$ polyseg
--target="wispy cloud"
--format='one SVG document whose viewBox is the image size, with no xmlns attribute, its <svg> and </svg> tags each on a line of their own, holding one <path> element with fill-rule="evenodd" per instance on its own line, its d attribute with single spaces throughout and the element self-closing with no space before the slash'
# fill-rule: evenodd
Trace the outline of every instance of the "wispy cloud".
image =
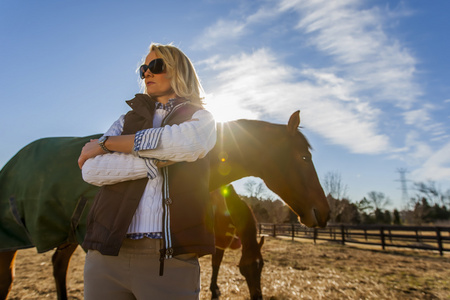
<svg viewBox="0 0 450 300">
<path fill-rule="evenodd" d="M 450 142 L 442 146 L 438 151 L 434 151 L 425 161 L 421 167 L 413 171 L 413 177 L 423 181 L 428 180 L 438 181 L 441 180 L 446 179 L 450 178 Z"/>
<path fill-rule="evenodd" d="M 224 43 L 237 39 L 242 36 L 246 33 L 246 24 L 243 22 L 235 20 L 228 20 L 222 19 L 217 21 L 214 25 L 206 29 L 202 36 L 201 36 L 194 45 L 198 48 L 209 48 L 217 44 L 218 40 Z"/>
<path fill-rule="evenodd" d="M 382 28 L 386 22 L 385 11 L 376 7 L 369 9 L 362 8 L 363 2 L 355 0 L 339 1 L 327 1 L 315 0 L 299 1 L 285 0 L 280 3 L 280 11 L 284 12 L 291 10 L 296 11 L 300 18 L 296 28 L 309 35 L 309 43 L 320 51 L 334 59 L 336 67 L 348 77 L 355 81 L 355 92 L 370 92 L 372 101 L 390 101 L 401 107 L 406 108 L 410 107 L 422 93 L 419 86 L 414 82 L 414 78 L 416 61 L 407 48 L 403 47 L 399 41 L 387 35 Z"/>
<path fill-rule="evenodd" d="M 217 105 L 222 102 L 223 108 L 234 106 L 236 111 L 245 112 L 252 117 L 274 120 L 285 124 L 290 114 L 298 109 L 302 109 L 302 122 L 310 131 L 315 131 L 337 144 L 345 146 L 351 151 L 357 153 L 376 153 L 389 150 L 388 137 L 378 133 L 375 120 L 380 112 L 368 103 L 352 97 L 349 93 L 351 89 L 348 82 L 337 77 L 333 74 L 311 70 L 301 70 L 282 64 L 269 49 L 261 49 L 250 54 L 241 54 L 222 60 L 207 60 L 202 64 L 208 64 L 207 68 L 215 70 L 218 74 L 214 81 L 209 83 L 209 89 L 221 98 L 213 97 L 209 99 L 212 105 L 221 110 Z"/>
<path fill-rule="evenodd" d="M 244 36 L 252 33 L 251 26 L 260 23 L 266 23 L 271 20 L 278 18 L 280 14 L 275 11 L 273 6 L 265 6 L 263 5 L 256 10 L 256 12 L 249 13 L 248 15 L 240 15 L 237 17 L 226 19 L 220 19 L 211 26 L 204 30 L 201 36 L 197 38 L 192 48 L 201 49 L 210 49 L 215 46 L 222 45 L 235 41 Z"/>
<path fill-rule="evenodd" d="M 445 125 L 442 123 L 434 121 L 433 114 L 437 109 L 443 109 L 427 103 L 423 103 L 419 108 L 403 112 L 404 121 L 406 125 L 409 125 L 416 128 L 416 129 L 427 133 L 431 141 L 439 141 L 448 140 L 448 135 L 445 129 Z"/>
<path fill-rule="evenodd" d="M 444 124 L 435 121 L 433 114 L 438 108 L 428 104 L 423 98 L 423 89 L 417 78 L 416 66 L 418 62 L 411 50 L 404 46 L 400 40 L 390 34 L 388 29 L 400 16 L 410 14 L 408 10 L 377 6 L 367 7 L 368 3 L 355 0 L 330 1 L 324 0 L 282 0 L 263 2 L 255 11 L 233 16 L 228 20 L 219 20 L 200 37 L 197 44 L 217 47 L 234 40 L 233 55 L 214 56 L 214 60 L 205 61 L 203 66 L 215 74 L 214 80 L 207 81 L 209 91 L 214 92 L 210 100 L 220 109 L 220 103 L 232 103 L 234 116 L 275 120 L 284 124 L 291 112 L 302 109 L 302 124 L 334 144 L 340 145 L 355 153 L 377 154 L 388 153 L 415 166 L 430 167 L 423 174 L 436 170 L 435 165 L 444 161 L 442 152 L 433 150 L 449 137 Z M 239 46 L 242 40 L 251 38 L 253 33 L 263 23 L 268 30 L 273 25 L 284 29 L 279 32 L 289 32 L 288 38 L 299 43 L 293 49 L 280 47 L 276 48 L 262 47 L 250 50 Z M 296 57 L 295 50 L 312 50 L 315 59 L 308 60 L 298 56 L 303 65 L 299 66 L 285 62 L 286 57 Z M 444 167 L 438 174 L 447 174 Z M 449 103 L 448 99 L 443 101 L 443 105 Z M 400 129 L 394 134 L 392 128 Z"/>
<path fill-rule="evenodd" d="M 403 113 L 405 121 L 406 124 L 410 125 L 419 124 L 423 124 L 430 120 L 429 112 L 426 109 L 422 108 L 423 109 L 418 109 L 407 111 Z"/>
</svg>

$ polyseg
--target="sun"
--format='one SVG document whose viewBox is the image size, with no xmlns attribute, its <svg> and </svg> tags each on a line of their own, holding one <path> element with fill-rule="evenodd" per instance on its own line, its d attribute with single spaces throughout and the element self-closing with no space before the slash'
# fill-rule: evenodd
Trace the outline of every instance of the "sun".
<svg viewBox="0 0 450 300">
<path fill-rule="evenodd" d="M 217 123 L 218 122 L 226 122 L 239 119 L 257 119 L 258 115 L 254 112 L 250 111 L 249 109 L 243 108 L 237 99 L 228 99 L 225 97 L 210 95 L 206 96 L 206 103 L 205 108 L 212 113 Z"/>
</svg>

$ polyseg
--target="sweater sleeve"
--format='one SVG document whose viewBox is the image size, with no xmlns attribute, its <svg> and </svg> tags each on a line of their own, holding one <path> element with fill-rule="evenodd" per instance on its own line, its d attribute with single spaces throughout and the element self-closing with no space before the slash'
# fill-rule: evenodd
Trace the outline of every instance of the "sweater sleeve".
<svg viewBox="0 0 450 300">
<path fill-rule="evenodd" d="M 115 153 L 101 155 L 87 160 L 82 168 L 82 174 L 83 180 L 91 184 L 98 186 L 108 185 L 130 180 L 134 180 L 146 177 L 154 178 L 157 174 L 157 169 L 152 159 L 143 159 L 131 154 L 127 154 L 115 152 Z M 115 121 L 105 134 L 108 136 L 117 136 L 121 134 L 123 130 L 124 120 L 124 114 L 116 121 Z M 156 173 L 149 174 L 151 171 L 155 172 L 156 169 Z"/>
<path fill-rule="evenodd" d="M 211 113 L 205 110 L 199 110 L 193 114 L 192 119 L 177 125 L 169 125 L 159 128 L 153 128 L 140 131 L 136 135 L 134 149 L 140 157 L 154 158 L 159 160 L 184 161 L 191 162 L 204 157 L 214 147 L 216 140 L 216 126 L 215 121 Z"/>
<path fill-rule="evenodd" d="M 108 185 L 126 181 L 141 179 L 147 177 L 147 167 L 144 159 L 135 156 L 131 154 L 127 154 L 115 152 L 115 153 L 101 155 L 87 160 L 83 166 L 82 173 L 83 180 L 91 184 L 98 186 Z"/>
</svg>

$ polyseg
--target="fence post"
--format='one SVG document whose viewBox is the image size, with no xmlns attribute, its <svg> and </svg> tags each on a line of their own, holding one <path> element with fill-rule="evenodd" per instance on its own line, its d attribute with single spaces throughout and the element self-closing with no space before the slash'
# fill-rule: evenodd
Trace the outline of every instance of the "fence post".
<svg viewBox="0 0 450 300">
<path fill-rule="evenodd" d="M 260 223 L 258 224 L 259 232 L 259 236 L 263 235 L 262 234 L 262 224 Z"/>
<path fill-rule="evenodd" d="M 440 231 L 441 231 L 439 227 L 436 227 L 436 233 L 438 245 L 439 250 L 440 254 L 440 256 L 443 256 L 443 250 L 442 237 Z"/>
<path fill-rule="evenodd" d="M 380 236 L 382 245 L 382 249 L 385 250 L 385 240 L 384 229 L 382 225 L 380 228 Z"/>
<path fill-rule="evenodd" d="M 350 243 L 352 242 L 351 237 L 352 236 L 351 229 L 356 228 L 356 230 L 364 230 L 364 237 L 366 241 L 371 241 L 369 244 L 377 245 L 378 237 L 375 231 L 379 230 L 379 234 L 381 245 L 383 250 L 386 250 L 386 247 L 393 246 L 396 240 L 393 236 L 397 230 L 403 230 L 412 233 L 407 235 L 407 242 L 414 242 L 414 240 L 421 241 L 421 229 L 433 232 L 434 230 L 436 233 L 436 241 L 438 245 L 434 250 L 439 250 L 440 255 L 443 256 L 445 251 L 450 251 L 447 247 L 447 234 L 450 234 L 450 226 L 437 226 L 430 228 L 416 227 L 412 226 L 398 227 L 386 225 L 387 226 L 371 226 L 366 228 L 365 226 L 350 226 L 350 229 L 343 224 L 337 225 L 331 225 L 328 227 L 329 233 L 326 228 L 320 232 L 317 228 L 306 230 L 302 227 L 297 227 L 296 224 L 291 224 L 291 232 L 292 240 L 295 241 L 295 237 L 311 239 L 311 234 L 313 234 L 314 245 L 320 239 L 319 236 L 322 231 L 325 236 L 324 240 L 328 234 L 334 241 L 339 242 L 343 245 L 346 245 L 347 239 Z M 270 234 L 271 230 L 274 238 L 278 235 L 278 230 L 277 224 L 271 223 L 262 224 L 258 223 L 260 234 Z M 290 236 L 286 234 L 289 230 L 286 224 L 278 224 L 281 226 L 280 235 Z M 406 245 L 404 246 L 411 249 L 417 249 L 418 247 Z M 433 236 L 428 236 L 432 244 Z M 340 227 L 340 231 L 341 238 L 338 238 L 339 233 L 338 231 Z M 362 243 L 362 233 L 361 238 L 360 243 Z M 375 232 L 374 234 L 369 232 Z"/>
</svg>

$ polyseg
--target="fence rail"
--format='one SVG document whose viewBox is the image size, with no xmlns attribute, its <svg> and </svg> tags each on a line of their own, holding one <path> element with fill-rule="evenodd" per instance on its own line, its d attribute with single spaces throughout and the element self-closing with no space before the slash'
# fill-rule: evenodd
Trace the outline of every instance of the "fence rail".
<svg viewBox="0 0 450 300">
<path fill-rule="evenodd" d="M 283 236 L 292 237 L 292 239 L 299 238 L 313 239 L 315 244 L 317 240 L 334 241 L 344 244 L 351 243 L 380 246 L 384 250 L 388 247 L 397 247 L 413 249 L 432 250 L 439 251 L 441 257 L 444 252 L 450 252 L 450 227 L 414 226 L 369 225 L 330 225 L 325 228 L 308 228 L 298 224 L 275 224 L 261 223 L 259 226 L 259 233 L 274 236 Z"/>
</svg>

